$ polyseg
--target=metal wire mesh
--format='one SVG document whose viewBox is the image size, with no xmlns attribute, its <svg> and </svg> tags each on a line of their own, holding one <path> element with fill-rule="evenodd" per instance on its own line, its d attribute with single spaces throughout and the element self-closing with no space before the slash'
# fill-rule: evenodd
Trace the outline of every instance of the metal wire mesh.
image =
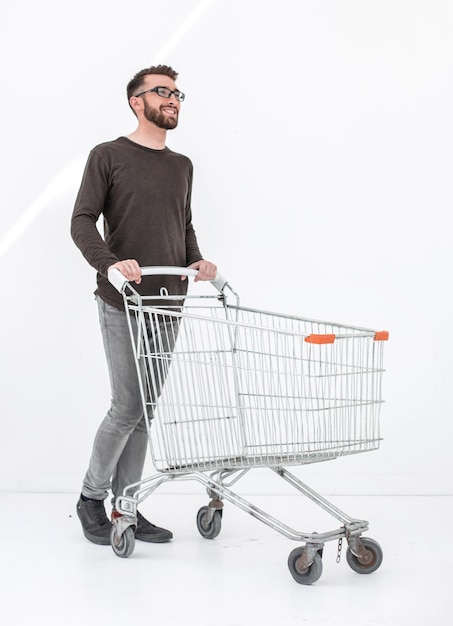
<svg viewBox="0 0 453 626">
<path fill-rule="evenodd" d="M 161 471 L 183 472 L 193 469 L 205 469 L 306 464 L 379 448 L 379 425 L 383 348 L 383 341 L 375 341 L 373 331 L 234 306 L 205 306 L 171 310 L 154 307 L 131 307 L 138 322 L 137 353 L 143 379 L 143 399 L 147 414 L 153 417 L 150 433 L 150 446 L 155 467 Z M 318 345 L 305 341 L 312 334 L 335 335 L 335 342 Z"/>
</svg>

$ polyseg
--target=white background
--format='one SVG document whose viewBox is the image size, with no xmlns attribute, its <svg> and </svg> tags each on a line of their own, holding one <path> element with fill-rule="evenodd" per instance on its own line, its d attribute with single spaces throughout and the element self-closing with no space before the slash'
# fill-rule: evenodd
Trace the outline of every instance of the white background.
<svg viewBox="0 0 453 626">
<path fill-rule="evenodd" d="M 154 63 L 170 63 L 180 74 L 177 84 L 187 95 L 178 129 L 168 134 L 168 146 L 191 157 L 195 167 L 193 213 L 200 246 L 250 306 L 391 331 L 386 347 L 381 450 L 310 467 L 306 471 L 333 493 L 418 494 L 452 494 L 451 306 L 452 238 L 446 212 L 451 210 L 453 5 L 449 0 L 174 0 L 170 4 L 155 1 L 81 0 L 76 3 L 18 0 L 2 5 L 1 72 L 2 165 L 0 243 L 1 269 L 1 391 L 0 490 L 78 492 L 88 461 L 94 434 L 108 407 L 109 388 L 93 296 L 96 276 L 70 240 L 69 223 L 86 156 L 94 145 L 131 132 L 136 127 L 125 97 L 125 86 L 135 72 Z M 267 490 L 258 481 L 252 487 Z"/>
</svg>

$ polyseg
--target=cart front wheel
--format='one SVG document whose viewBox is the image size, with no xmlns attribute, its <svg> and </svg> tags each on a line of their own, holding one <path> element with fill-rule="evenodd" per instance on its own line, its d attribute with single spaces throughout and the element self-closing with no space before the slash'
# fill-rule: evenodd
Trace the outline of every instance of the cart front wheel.
<svg viewBox="0 0 453 626">
<path fill-rule="evenodd" d="M 122 558 L 126 558 L 130 556 L 133 552 L 135 547 L 135 534 L 134 530 L 132 526 L 127 527 L 123 534 L 120 536 L 117 535 L 117 531 L 115 525 L 113 525 L 110 536 L 111 544 L 112 548 L 116 555 Z"/>
<path fill-rule="evenodd" d="M 197 528 L 202 536 L 207 539 L 213 539 L 218 536 L 221 530 L 222 514 L 221 510 L 215 510 L 211 521 L 209 521 L 210 509 L 207 505 L 200 508 L 197 514 Z"/>
<path fill-rule="evenodd" d="M 348 565 L 356 572 L 362 574 L 369 574 L 377 570 L 381 565 L 383 558 L 383 552 L 381 547 L 375 540 L 368 538 L 361 538 L 361 542 L 366 550 L 366 555 L 362 558 L 355 556 L 349 547 L 346 554 Z"/>
<path fill-rule="evenodd" d="M 320 577 L 322 573 L 322 558 L 319 552 L 316 553 L 313 563 L 305 568 L 301 567 L 300 562 L 300 558 L 304 555 L 306 548 L 304 547 L 298 547 L 291 551 L 288 560 L 288 566 L 291 573 L 296 582 L 306 585 L 309 585 L 316 582 Z"/>
</svg>

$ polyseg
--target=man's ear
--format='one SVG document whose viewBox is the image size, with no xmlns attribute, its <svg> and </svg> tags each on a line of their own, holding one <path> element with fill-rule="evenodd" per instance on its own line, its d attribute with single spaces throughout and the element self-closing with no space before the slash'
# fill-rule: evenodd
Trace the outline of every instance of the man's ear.
<svg viewBox="0 0 453 626">
<path fill-rule="evenodd" d="M 129 102 L 130 106 L 135 113 L 138 111 L 143 109 L 143 102 L 141 98 L 135 96 L 131 96 L 129 100 Z"/>
</svg>

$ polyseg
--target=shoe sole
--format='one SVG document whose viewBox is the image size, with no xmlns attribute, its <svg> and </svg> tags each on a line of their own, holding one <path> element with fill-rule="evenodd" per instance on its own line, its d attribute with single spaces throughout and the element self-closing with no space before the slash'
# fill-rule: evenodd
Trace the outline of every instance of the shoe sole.
<svg viewBox="0 0 453 626">
<path fill-rule="evenodd" d="M 135 539 L 141 541 L 149 543 L 163 543 L 167 542 L 171 540 L 173 536 L 169 536 L 159 537 L 157 534 L 154 538 L 154 536 L 137 534 L 136 532 L 135 537 Z"/>
</svg>

